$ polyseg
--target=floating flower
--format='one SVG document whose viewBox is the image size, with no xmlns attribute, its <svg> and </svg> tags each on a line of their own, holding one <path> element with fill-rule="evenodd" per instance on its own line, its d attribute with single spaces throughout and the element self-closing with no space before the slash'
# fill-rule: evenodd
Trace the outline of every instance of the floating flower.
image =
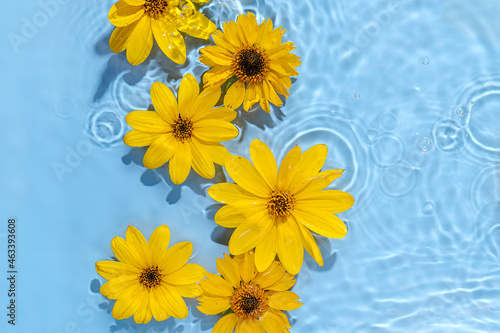
<svg viewBox="0 0 500 333">
<path fill-rule="evenodd" d="M 109 21 L 116 27 L 110 37 L 109 44 L 112 51 L 118 53 L 127 50 L 126 56 L 131 65 L 137 65 L 143 62 L 149 54 L 153 45 L 153 37 L 164 54 L 176 63 L 181 64 L 186 61 L 186 48 L 184 39 L 180 32 L 202 39 L 208 39 L 210 35 L 216 28 L 214 24 L 199 12 L 193 3 L 205 3 L 211 0 L 120 0 L 111 7 L 108 16 Z"/>
<path fill-rule="evenodd" d="M 229 78 L 233 78 L 234 82 L 229 88 L 224 98 L 224 105 L 234 108 L 238 107 L 242 104 L 245 111 L 258 102 L 266 112 L 270 112 L 269 102 L 277 106 L 282 106 L 282 102 L 278 95 L 290 96 L 288 90 L 291 86 L 290 76 L 299 75 L 295 68 L 301 64 L 298 57 L 290 52 L 295 49 L 292 42 L 281 43 L 281 39 L 285 31 L 282 27 L 273 30 L 273 24 L 270 18 L 258 25 L 255 16 L 251 13 L 239 15 L 236 23 L 232 21 L 223 24 L 224 32 L 218 30 L 213 33 L 212 37 L 216 45 L 204 47 L 200 51 L 201 55 L 199 59 L 204 64 L 212 68 L 203 75 L 204 87 L 215 85 L 220 86 Z"/>
<path fill-rule="evenodd" d="M 250 156 L 254 164 L 242 157 L 232 155 L 226 158 L 225 170 L 237 184 L 225 183 L 215 184 L 209 188 L 208 193 L 216 201 L 227 204 L 217 211 L 214 222 L 224 227 L 236 229 L 229 240 L 229 251 L 236 256 L 255 247 L 255 263 L 258 270 L 262 272 L 268 268 L 277 254 L 287 271 L 296 275 L 302 267 L 304 247 L 321 267 L 324 261 L 310 230 L 325 237 L 338 238 L 344 237 L 347 232 L 345 224 L 334 213 L 344 212 L 353 205 L 354 199 L 349 193 L 335 190 L 323 190 L 334 180 L 340 177 L 344 170 L 333 169 L 320 172 L 327 155 L 327 146 L 322 144 L 313 146 L 302 154 L 300 147 L 296 146 L 285 156 L 278 170 L 274 156 L 268 147 L 262 141 L 255 139 L 250 146 Z"/>
<path fill-rule="evenodd" d="M 148 242 L 137 228 L 129 226 L 126 232 L 126 240 L 120 237 L 112 238 L 111 247 L 118 261 L 100 261 L 95 264 L 98 274 L 109 281 L 101 285 L 100 292 L 107 298 L 116 300 L 112 312 L 113 317 L 118 320 L 128 318 L 133 315 L 135 323 L 148 323 L 153 316 L 157 321 L 165 320 L 171 316 L 180 319 L 187 317 L 188 309 L 182 297 L 194 298 L 202 294 L 201 286 L 197 283 L 205 277 L 205 269 L 197 264 L 186 264 L 192 253 L 193 247 L 191 242 L 181 242 L 167 249 L 170 238 L 169 228 L 165 225 L 160 225 L 153 233 Z"/>
<path fill-rule="evenodd" d="M 223 259 L 217 258 L 217 269 L 221 275 L 206 273 L 208 277 L 200 282 L 204 294 L 199 299 L 200 304 L 198 308 L 201 312 L 210 315 L 226 313 L 215 325 L 212 331 L 214 333 L 221 333 L 232 332 L 234 328 L 236 333 L 251 332 L 289 332 L 290 324 L 286 316 L 281 310 L 290 311 L 298 308 L 303 305 L 297 300 L 299 296 L 289 290 L 295 283 L 294 276 L 286 272 L 282 265 L 277 261 L 273 261 L 269 268 L 260 273 L 256 271 L 253 251 L 232 258 L 225 254 Z"/>
<path fill-rule="evenodd" d="M 202 177 L 210 179 L 214 177 L 215 173 L 214 162 L 223 166 L 226 157 L 230 154 L 220 142 L 235 138 L 238 134 L 238 129 L 229 122 L 236 117 L 236 112 L 228 107 L 220 107 L 214 108 L 220 97 L 220 87 L 211 87 L 204 90 L 200 93 L 197 80 L 190 74 L 186 74 L 181 81 L 177 101 L 171 90 L 165 85 L 159 82 L 152 83 L 151 92 L 152 102 L 156 111 L 131 111 L 126 117 L 127 122 L 133 129 L 124 136 L 124 143 L 133 147 L 140 147 L 149 146 L 144 156 L 143 162 L 145 167 L 149 169 L 158 168 L 170 160 L 169 171 L 173 183 L 180 184 L 187 178 L 191 167 Z"/>
</svg>

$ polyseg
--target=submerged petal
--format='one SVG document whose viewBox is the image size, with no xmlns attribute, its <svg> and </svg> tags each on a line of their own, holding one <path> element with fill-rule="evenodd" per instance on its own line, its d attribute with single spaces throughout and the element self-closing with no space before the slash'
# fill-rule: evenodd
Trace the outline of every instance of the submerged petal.
<svg viewBox="0 0 500 333">
<path fill-rule="evenodd" d="M 186 48 L 184 40 L 182 36 L 172 24 L 168 21 L 164 19 L 158 20 L 152 20 L 152 30 L 155 39 L 158 45 L 164 54 L 170 59 L 174 62 L 178 64 L 183 64 L 186 59 Z"/>
</svg>

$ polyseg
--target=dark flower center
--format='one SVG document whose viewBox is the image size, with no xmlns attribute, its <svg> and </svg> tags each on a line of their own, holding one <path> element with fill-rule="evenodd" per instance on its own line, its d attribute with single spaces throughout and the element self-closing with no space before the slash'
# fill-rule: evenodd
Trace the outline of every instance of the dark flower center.
<svg viewBox="0 0 500 333">
<path fill-rule="evenodd" d="M 269 71 L 269 62 L 267 54 L 259 46 L 253 45 L 255 46 L 242 46 L 235 54 L 232 64 L 233 74 L 245 82 L 259 82 L 266 78 Z"/>
<path fill-rule="evenodd" d="M 148 290 L 151 289 L 158 287 L 161 283 L 162 279 L 162 275 L 159 270 L 158 266 L 148 266 L 148 267 L 144 269 L 141 273 L 139 277 L 139 283 L 146 287 Z"/>
<path fill-rule="evenodd" d="M 143 6 L 144 10 L 144 13 L 150 17 L 150 18 L 155 19 L 163 18 L 167 12 L 168 2 L 167 0 L 146 0 Z"/>
<path fill-rule="evenodd" d="M 258 286 L 250 283 L 242 285 L 234 291 L 230 303 L 232 311 L 237 315 L 242 318 L 248 319 L 252 318 L 254 319 L 259 317 L 263 315 L 266 311 L 268 307 L 268 299 L 267 292 Z"/>
<path fill-rule="evenodd" d="M 182 118 L 179 114 L 179 117 L 172 126 L 173 134 L 174 138 L 178 139 L 177 140 L 182 142 L 191 138 L 193 129 L 193 125 L 191 121 L 186 118 Z"/>
<path fill-rule="evenodd" d="M 276 191 L 272 191 L 269 196 L 267 204 L 268 211 L 270 215 L 273 215 L 281 217 L 287 217 L 294 208 L 294 204 L 295 200 L 292 194 L 287 193 L 289 192 L 278 190 Z"/>
</svg>

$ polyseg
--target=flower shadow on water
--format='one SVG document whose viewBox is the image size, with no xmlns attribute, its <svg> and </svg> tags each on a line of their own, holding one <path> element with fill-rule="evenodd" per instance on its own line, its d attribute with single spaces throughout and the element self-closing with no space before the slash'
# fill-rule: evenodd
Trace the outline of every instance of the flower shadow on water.
<svg viewBox="0 0 500 333">
<path fill-rule="evenodd" d="M 181 199 L 181 190 L 183 186 L 187 186 L 195 193 L 202 196 L 206 196 L 206 190 L 212 183 L 225 182 L 225 176 L 220 165 L 215 165 L 216 172 L 213 179 L 206 179 L 200 176 L 195 171 L 191 170 L 187 179 L 182 184 L 176 185 L 171 181 L 167 162 L 165 165 L 155 170 L 145 169 L 140 178 L 141 182 L 148 187 L 157 185 L 162 182 L 162 178 L 169 187 L 171 189 L 166 198 L 166 201 L 170 204 L 175 204 Z M 143 168 L 143 164 L 142 160 L 147 148 L 132 148 L 127 154 L 122 157 L 122 162 L 126 165 L 134 164 Z"/>
<path fill-rule="evenodd" d="M 200 330 L 203 331 L 208 331 L 212 329 L 217 322 L 221 317 L 217 315 L 206 315 L 199 311 L 196 306 L 199 303 L 196 301 L 191 305 L 190 310 L 191 315 L 196 318 L 193 321 L 194 324 L 200 323 Z"/>
<path fill-rule="evenodd" d="M 109 331 L 112 332 L 121 332 L 119 331 L 128 332 L 132 331 L 135 332 L 163 332 L 180 333 L 184 332 L 184 325 L 177 322 L 180 320 L 171 317 L 164 321 L 158 322 L 153 319 L 147 324 L 136 324 L 133 319 L 133 317 L 129 317 L 131 318 L 120 320 L 116 320 L 114 324 L 111 325 Z"/>
<path fill-rule="evenodd" d="M 249 124 L 251 124 L 263 130 L 267 128 L 274 128 L 276 125 L 271 115 L 264 111 L 259 105 L 260 104 L 255 104 L 248 112 L 244 111 L 242 106 L 238 107 L 239 113 L 237 117 L 233 122 L 236 126 L 238 126 L 241 132 L 240 137 L 240 141 L 242 140 Z M 280 121 L 284 120 L 285 115 L 280 108 L 270 104 L 276 118 Z M 281 97 L 283 101 L 285 97 Z"/>
</svg>

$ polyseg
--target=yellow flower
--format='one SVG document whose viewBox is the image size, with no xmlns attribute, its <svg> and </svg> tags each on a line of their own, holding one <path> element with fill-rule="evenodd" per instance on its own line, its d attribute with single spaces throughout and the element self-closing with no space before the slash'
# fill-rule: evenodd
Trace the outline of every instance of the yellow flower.
<svg viewBox="0 0 500 333">
<path fill-rule="evenodd" d="M 269 102 L 277 106 L 283 106 L 278 94 L 283 95 L 288 98 L 291 85 L 290 76 L 299 75 L 294 67 L 300 66 L 299 57 L 289 52 L 295 49 L 292 42 L 280 43 L 285 30 L 281 27 L 273 30 L 273 25 L 270 18 L 258 25 L 255 16 L 251 13 L 239 15 L 236 23 L 232 21 L 223 24 L 224 32 L 218 30 L 213 33 L 212 37 L 216 45 L 204 47 L 200 51 L 201 55 L 199 59 L 204 64 L 212 68 L 204 74 L 203 81 L 205 87 L 215 85 L 220 86 L 228 79 L 232 77 L 236 80 L 228 90 L 224 98 L 224 105 L 234 108 L 238 107 L 243 103 L 244 110 L 248 111 L 251 106 L 258 102 L 266 112 L 270 112 Z"/>
<path fill-rule="evenodd" d="M 205 269 L 197 264 L 186 264 L 192 253 L 193 247 L 191 242 L 181 242 L 167 249 L 170 238 L 169 228 L 165 225 L 160 225 L 153 233 L 148 242 L 137 228 L 129 226 L 126 233 L 126 240 L 120 237 L 112 238 L 111 247 L 118 261 L 100 261 L 95 264 L 98 274 L 109 281 L 102 285 L 99 291 L 107 298 L 116 300 L 112 312 L 113 317 L 118 320 L 128 318 L 133 315 L 135 323 L 148 323 L 153 316 L 157 321 L 165 320 L 171 316 L 179 319 L 186 318 L 188 314 L 188 309 L 182 297 L 194 298 L 202 294 L 202 290 L 198 282 L 205 277 Z"/>
<path fill-rule="evenodd" d="M 328 154 L 326 145 L 315 145 L 303 153 L 297 145 L 286 155 L 281 163 L 279 171 L 273 154 L 265 144 L 257 139 L 250 144 L 250 156 L 254 164 L 242 157 L 232 155 L 226 158 L 225 168 L 228 174 L 237 184 L 226 183 L 216 184 L 209 188 L 208 193 L 215 200 L 226 204 L 215 214 L 215 222 L 223 227 L 236 228 L 229 241 L 229 252 L 235 255 L 241 254 L 255 247 L 255 263 L 258 270 L 262 272 L 268 268 L 277 254 L 280 260 L 288 272 L 295 274 L 299 272 L 303 261 L 304 247 L 321 267 L 324 261 L 310 230 L 325 237 L 338 238 L 344 237 L 347 232 L 345 224 L 334 213 L 344 212 L 353 205 L 354 199 L 349 193 L 335 190 L 322 190 L 342 175 L 343 170 L 334 169 L 320 172 Z"/>
<path fill-rule="evenodd" d="M 278 261 L 274 261 L 266 271 L 260 273 L 256 271 L 253 252 L 248 252 L 232 258 L 225 254 L 223 259 L 217 257 L 217 268 L 220 275 L 206 272 L 207 278 L 200 282 L 204 294 L 199 299 L 200 304 L 198 308 L 202 313 L 213 315 L 223 312 L 231 312 L 221 318 L 215 325 L 212 331 L 214 333 L 225 333 L 232 332 L 234 328 L 236 333 L 253 332 L 289 332 L 290 324 L 286 316 L 281 310 L 290 311 L 298 308 L 303 305 L 297 300 L 299 296 L 289 290 L 295 283 L 294 276 L 286 272 L 282 265 Z"/>
<path fill-rule="evenodd" d="M 113 5 L 108 14 L 109 21 L 116 27 L 111 36 L 109 42 L 112 52 L 119 53 L 127 49 L 126 57 L 132 65 L 137 65 L 143 62 L 149 54 L 153 45 L 153 37 L 164 54 L 176 63 L 181 64 L 186 61 L 186 46 L 180 31 L 197 38 L 208 39 L 210 35 L 215 29 L 215 25 L 198 11 L 193 3 L 205 3 L 211 0 L 120 0 Z"/>
<path fill-rule="evenodd" d="M 158 168 L 170 160 L 169 171 L 173 183 L 180 184 L 186 179 L 192 166 L 195 171 L 204 178 L 212 179 L 215 174 L 214 162 L 223 166 L 226 157 L 230 154 L 220 142 L 235 138 L 238 134 L 238 129 L 229 122 L 236 117 L 236 112 L 228 107 L 220 107 L 214 108 L 220 97 L 220 87 L 211 87 L 204 90 L 200 93 L 197 80 L 190 74 L 186 74 L 181 81 L 177 101 L 171 90 L 159 81 L 152 84 L 151 91 L 152 103 L 157 111 L 131 111 L 126 117 L 127 122 L 133 129 L 124 136 L 124 143 L 133 147 L 140 147 L 149 146 L 144 156 L 143 162 L 145 167 L 149 169 Z"/>
</svg>

